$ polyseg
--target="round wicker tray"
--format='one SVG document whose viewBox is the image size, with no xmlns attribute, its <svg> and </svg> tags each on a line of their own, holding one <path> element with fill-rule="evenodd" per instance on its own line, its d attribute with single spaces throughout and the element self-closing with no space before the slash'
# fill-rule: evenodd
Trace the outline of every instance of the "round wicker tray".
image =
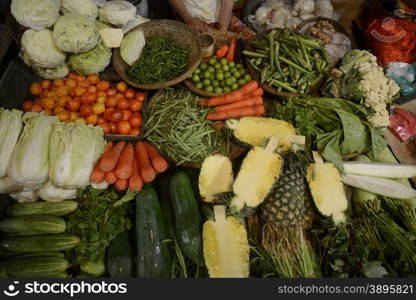
<svg viewBox="0 0 416 300">
<path fill-rule="evenodd" d="M 146 39 L 153 37 L 161 37 L 170 38 L 176 41 L 181 46 L 189 50 L 188 63 L 186 67 L 186 71 L 184 72 L 178 77 L 172 80 L 155 84 L 146 85 L 137 83 L 130 80 L 126 73 L 130 66 L 124 62 L 121 57 L 119 48 L 115 49 L 113 57 L 113 65 L 119 76 L 130 85 L 142 89 L 147 89 L 149 90 L 158 89 L 174 85 L 179 83 L 186 79 L 198 66 L 201 60 L 201 47 L 198 35 L 195 31 L 188 26 L 180 22 L 171 20 L 156 20 L 144 23 L 132 28 L 129 32 L 137 30 L 143 30 Z"/>
</svg>

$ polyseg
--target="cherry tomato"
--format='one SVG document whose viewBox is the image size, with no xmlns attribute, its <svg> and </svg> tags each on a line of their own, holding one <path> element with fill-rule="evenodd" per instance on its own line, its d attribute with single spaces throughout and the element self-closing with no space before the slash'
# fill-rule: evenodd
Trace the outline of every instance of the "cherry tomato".
<svg viewBox="0 0 416 300">
<path fill-rule="evenodd" d="M 34 103 L 31 108 L 31 112 L 41 112 L 43 110 L 41 105 L 37 103 Z"/>
<path fill-rule="evenodd" d="M 56 105 L 53 111 L 53 114 L 56 115 L 58 115 L 60 112 L 65 110 L 64 107 L 63 107 L 59 105 L 57 107 Z"/>
<path fill-rule="evenodd" d="M 110 132 L 113 134 L 117 134 L 117 127 L 115 123 L 111 122 L 110 125 Z"/>
<path fill-rule="evenodd" d="M 80 108 L 80 116 L 84 117 L 85 118 L 86 118 L 92 114 L 93 114 L 93 112 L 91 106 L 88 104 L 82 104 Z"/>
<path fill-rule="evenodd" d="M 108 121 L 104 118 L 106 117 L 100 116 L 98 119 L 97 124 L 105 123 Z"/>
<path fill-rule="evenodd" d="M 134 98 L 142 102 L 143 102 L 145 98 L 145 94 L 141 92 L 137 92 L 136 91 L 135 96 Z"/>
<path fill-rule="evenodd" d="M 130 132 L 130 135 L 135 136 L 139 136 L 140 132 L 140 129 L 138 128 L 132 128 Z"/>
<path fill-rule="evenodd" d="M 124 110 L 124 109 L 128 109 L 129 107 L 129 101 L 126 99 L 122 99 L 118 100 L 117 104 L 117 108 Z"/>
<path fill-rule="evenodd" d="M 95 103 L 94 105 L 93 103 L 92 109 L 94 114 L 99 115 L 103 113 L 104 113 L 105 109 L 105 105 L 101 103 Z"/>
<path fill-rule="evenodd" d="M 78 86 L 84 87 L 86 88 L 90 86 L 90 82 L 87 80 L 80 80 L 82 81 L 78 81 Z"/>
<path fill-rule="evenodd" d="M 61 86 L 57 88 L 56 88 L 55 92 L 58 97 L 67 96 L 69 93 L 69 87 L 65 86 Z"/>
<path fill-rule="evenodd" d="M 64 84 L 64 80 L 60 79 L 56 79 L 55 81 L 54 79 L 52 86 L 57 88 L 58 87 L 63 86 Z"/>
<path fill-rule="evenodd" d="M 33 95 L 40 95 L 42 92 L 42 86 L 38 83 L 34 82 L 36 83 L 32 83 L 30 87 L 30 93 Z"/>
<path fill-rule="evenodd" d="M 129 110 L 123 110 L 122 113 L 123 113 L 123 117 L 122 120 L 127 121 L 129 120 L 132 115 L 132 112 Z"/>
<path fill-rule="evenodd" d="M 114 88 L 109 88 L 106 92 L 108 96 L 114 96 L 117 92 L 118 91 Z"/>
<path fill-rule="evenodd" d="M 88 75 L 87 78 L 87 80 L 91 83 L 89 84 L 93 84 L 94 85 L 98 83 L 100 79 L 98 75 L 94 74 L 90 74 L 92 75 Z"/>
<path fill-rule="evenodd" d="M 120 134 L 124 134 L 126 135 L 130 133 L 131 129 L 130 123 L 127 121 L 121 121 L 117 123 L 117 132 Z"/>
<path fill-rule="evenodd" d="M 116 89 L 121 93 L 122 93 L 127 90 L 128 87 L 126 83 L 122 81 L 120 82 L 116 85 Z"/>
<path fill-rule="evenodd" d="M 116 93 L 115 96 L 115 97 L 117 100 L 118 101 L 122 99 L 125 99 L 124 95 L 120 93 Z"/>
<path fill-rule="evenodd" d="M 86 79 L 86 77 L 82 75 L 77 74 L 76 78 L 74 79 L 78 82 L 87 80 Z"/>
<path fill-rule="evenodd" d="M 96 91 L 96 86 L 91 85 L 87 87 L 87 91 L 95 94 L 97 90 Z"/>
<path fill-rule="evenodd" d="M 134 98 L 135 94 L 134 90 L 130 88 L 128 89 L 124 92 L 124 96 L 128 99 L 130 99 Z"/>
<path fill-rule="evenodd" d="M 78 74 L 74 72 L 70 72 L 68 75 L 69 80 L 70 79 L 74 79 L 75 80 L 77 78 Z"/>
<path fill-rule="evenodd" d="M 90 114 L 92 115 L 89 115 L 86 119 L 87 124 L 93 125 L 97 124 L 98 118 L 99 117 L 95 114 Z"/>
<path fill-rule="evenodd" d="M 102 123 L 98 123 L 98 127 L 99 125 L 102 129 L 103 127 L 104 134 L 109 134 L 111 131 L 110 123 L 104 122 Z"/>
<path fill-rule="evenodd" d="M 131 126 L 131 127 L 136 128 L 140 128 L 142 124 L 142 119 L 141 114 L 137 113 L 135 113 L 129 118 L 129 122 Z"/>
<path fill-rule="evenodd" d="M 52 86 L 52 82 L 49 80 L 45 80 L 47 79 L 41 81 L 41 86 L 43 90 L 49 90 Z"/>
<path fill-rule="evenodd" d="M 76 112 L 80 109 L 81 103 L 82 102 L 78 100 L 80 99 L 74 98 L 67 101 L 66 101 L 65 105 L 66 109 L 72 112 Z"/>
<path fill-rule="evenodd" d="M 74 91 L 75 96 L 82 96 L 87 91 L 85 87 L 77 86 L 73 89 Z"/>
<path fill-rule="evenodd" d="M 69 78 L 70 79 L 67 79 L 65 84 L 67 84 L 65 85 L 71 89 L 73 89 L 77 84 L 76 80 L 74 79 Z"/>
<path fill-rule="evenodd" d="M 83 94 L 82 98 L 82 102 L 86 104 L 91 104 L 91 103 L 95 102 L 96 98 L 96 94 L 95 93 L 87 92 L 84 94 Z"/>
<path fill-rule="evenodd" d="M 59 112 L 57 116 L 58 116 L 59 120 L 62 122 L 66 122 L 70 120 L 70 112 L 69 112 L 65 110 L 64 110 L 60 112 Z"/>
<path fill-rule="evenodd" d="M 111 121 L 115 123 L 120 122 L 122 120 L 123 116 L 123 115 L 122 111 L 118 110 L 114 110 L 111 115 Z"/>
<path fill-rule="evenodd" d="M 21 106 L 23 111 L 27 112 L 31 110 L 31 109 L 34 104 L 34 102 L 32 101 L 25 101 L 21 104 L 23 105 Z"/>
<path fill-rule="evenodd" d="M 108 96 L 105 101 L 105 106 L 108 107 L 116 107 L 117 105 L 117 98 L 116 100 L 115 96 Z"/>
<path fill-rule="evenodd" d="M 113 108 L 107 108 L 104 113 L 103 115 L 106 120 L 111 121 L 111 119 L 112 113 L 116 110 Z"/>
<path fill-rule="evenodd" d="M 97 90 L 101 91 L 105 91 L 110 88 L 110 83 L 107 81 L 99 81 L 96 85 Z"/>
<path fill-rule="evenodd" d="M 140 100 L 134 99 L 129 101 L 129 107 L 132 112 L 139 112 L 141 110 L 142 106 L 142 102 L 138 101 Z"/>
<path fill-rule="evenodd" d="M 85 118 L 79 117 L 81 118 L 78 118 L 74 121 L 77 123 L 86 124 L 86 122 Z"/>
<path fill-rule="evenodd" d="M 62 106 L 65 106 L 68 101 L 72 99 L 70 96 L 65 96 L 61 97 L 60 96 L 57 100 L 56 98 L 56 103 Z"/>
<path fill-rule="evenodd" d="M 70 114 L 70 120 L 73 121 L 75 121 L 78 117 L 79 119 L 79 113 L 77 112 L 71 111 Z"/>
<path fill-rule="evenodd" d="M 41 106 L 45 109 L 47 109 L 52 110 L 54 108 L 55 104 L 55 100 L 51 98 L 45 98 L 41 99 Z"/>
</svg>

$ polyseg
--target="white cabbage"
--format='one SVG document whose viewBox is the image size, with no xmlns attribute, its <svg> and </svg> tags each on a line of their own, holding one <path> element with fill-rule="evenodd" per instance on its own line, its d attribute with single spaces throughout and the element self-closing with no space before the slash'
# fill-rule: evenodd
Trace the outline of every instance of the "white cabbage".
<svg viewBox="0 0 416 300">
<path fill-rule="evenodd" d="M 96 23 L 92 21 L 87 17 L 73 13 L 69 13 L 59 17 L 54 27 L 53 33 L 53 37 L 57 47 L 63 51 L 74 53 L 80 53 L 89 51 L 97 45 L 99 41 L 99 32 Z"/>
<path fill-rule="evenodd" d="M 12 0 L 11 7 L 11 12 L 19 24 L 37 30 L 42 30 L 46 28 L 51 27 L 56 21 L 59 15 L 60 4 L 60 0 Z"/>
<path fill-rule="evenodd" d="M 49 172 L 49 146 L 50 138 L 53 127 L 58 121 L 57 117 L 53 116 L 48 116 L 33 112 L 28 112 L 23 115 L 24 128 L 18 140 L 8 166 L 7 171 L 7 176 L 25 187 L 29 187 L 44 183 L 48 180 Z"/>
<path fill-rule="evenodd" d="M 20 133 L 22 129 L 22 111 L 13 109 L 14 110 L 5 110 L 0 108 L 0 168 L 0 178 L 6 177 L 7 166 L 9 162 L 18 139 Z M 1 187 L 0 192 L 1 194 Z"/>
<path fill-rule="evenodd" d="M 36 190 L 32 191 L 22 192 L 15 193 L 11 193 L 10 196 L 18 202 L 20 203 L 35 202 L 39 199 L 38 194 Z"/>
<path fill-rule="evenodd" d="M 128 33 L 123 39 L 120 46 L 120 54 L 123 60 L 129 65 L 131 65 L 138 60 L 142 52 L 145 45 L 145 39 L 143 31 L 139 30 L 135 30 L 135 31 Z"/>
<path fill-rule="evenodd" d="M 5 177 L 0 179 L 0 194 L 5 194 L 21 192 L 23 188 L 22 187 L 22 186 L 17 183 L 13 180 L 7 177 Z"/>
<path fill-rule="evenodd" d="M 48 181 L 38 192 L 38 196 L 42 199 L 49 202 L 59 202 L 64 200 L 68 200 L 76 198 L 77 194 L 77 190 L 75 189 L 64 189 L 57 187 L 50 181 Z"/>
<path fill-rule="evenodd" d="M 68 13 L 76 13 L 80 15 L 86 16 L 92 20 L 96 19 L 98 15 L 98 9 L 96 4 L 91 0 L 61 0 L 61 10 L 63 14 Z"/>
<path fill-rule="evenodd" d="M 87 186 L 90 182 L 90 176 L 93 170 L 94 165 L 100 156 L 104 148 L 105 144 L 103 136 L 103 132 L 101 128 L 87 125 L 74 123 L 68 124 L 59 123 L 54 126 L 50 144 L 50 151 L 55 154 L 51 158 L 50 178 L 53 184 L 59 187 L 68 189 L 83 188 Z"/>
<path fill-rule="evenodd" d="M 36 74 L 45 79 L 55 80 L 56 79 L 60 79 L 66 77 L 69 73 L 69 68 L 66 64 L 62 64 L 62 65 L 55 68 L 44 68 L 36 66 L 32 66 Z"/>
<path fill-rule="evenodd" d="M 100 42 L 95 48 L 89 51 L 84 53 L 74 54 L 70 55 L 68 60 L 68 64 L 70 68 L 78 73 L 83 75 L 96 74 L 103 71 L 110 63 L 112 54 L 111 49 L 105 46 L 103 42 Z"/>
<path fill-rule="evenodd" d="M 22 49 L 25 55 L 29 61 L 31 65 L 35 65 L 39 67 L 48 68 L 54 68 L 64 64 L 67 55 L 56 47 L 53 40 L 52 31 L 48 30 L 35 31 L 35 30 L 30 29 L 25 31 L 22 37 L 21 41 L 22 45 Z"/>
<path fill-rule="evenodd" d="M 315 4 L 314 0 L 296 0 L 293 7 L 299 14 L 300 15 L 306 14 L 310 14 L 314 12 L 315 8 Z"/>
<path fill-rule="evenodd" d="M 150 19 L 142 17 L 143 16 L 137 15 L 136 15 L 134 19 L 129 22 L 122 28 L 123 32 L 124 33 L 128 32 L 131 29 L 137 26 L 146 22 L 150 21 Z"/>
<path fill-rule="evenodd" d="M 110 1 L 106 2 L 104 6 L 99 9 L 99 20 L 109 23 L 118 27 L 123 27 L 129 22 L 133 20 L 136 14 L 136 7 L 131 3 L 127 1 L 117 0 L 113 0 L 115 1 Z"/>
</svg>

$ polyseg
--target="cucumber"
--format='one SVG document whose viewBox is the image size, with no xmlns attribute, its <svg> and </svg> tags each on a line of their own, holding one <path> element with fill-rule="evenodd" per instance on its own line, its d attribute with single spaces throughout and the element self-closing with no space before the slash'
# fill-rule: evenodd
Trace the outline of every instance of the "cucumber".
<svg viewBox="0 0 416 300">
<path fill-rule="evenodd" d="M 64 219 L 60 217 L 51 216 L 45 215 L 27 215 L 25 216 L 11 217 L 3 219 L 0 223 L 0 231 L 4 233 L 11 234 L 23 235 L 40 234 L 46 234 L 61 233 L 65 232 L 66 227 L 66 223 Z"/>
<path fill-rule="evenodd" d="M 172 213 L 173 211 L 171 199 L 170 194 L 170 176 L 166 174 L 162 174 L 158 176 L 157 189 L 159 197 L 161 210 L 163 216 L 166 232 L 168 237 L 172 239 L 175 237 L 175 231 L 174 218 Z"/>
<path fill-rule="evenodd" d="M 68 267 L 68 261 L 62 258 L 50 257 L 44 257 L 40 258 L 23 258 L 6 260 L 0 262 L 0 271 L 4 271 L 7 277 L 40 277 L 51 276 L 65 271 Z"/>
<path fill-rule="evenodd" d="M 10 253 L 22 254 L 25 253 L 36 253 L 60 251 L 67 250 L 72 248 L 79 244 L 80 240 L 77 236 L 70 234 L 54 234 L 52 235 L 39 235 L 33 236 L 15 237 L 11 237 L 3 238 L 0 242 L 0 250 Z"/>
<path fill-rule="evenodd" d="M 172 262 L 168 244 L 166 241 L 167 237 L 165 229 L 159 201 L 156 192 L 152 186 L 146 185 L 143 189 L 136 197 L 136 224 L 137 246 L 137 277 L 143 278 L 166 278 L 170 277 Z"/>
<path fill-rule="evenodd" d="M 184 254 L 197 264 L 203 264 L 202 255 L 202 227 L 201 229 L 202 219 L 198 208 L 198 204 L 189 179 L 186 173 L 182 172 L 178 172 L 171 178 L 170 187 L 172 205 L 174 213 L 176 237 Z"/>
<path fill-rule="evenodd" d="M 133 276 L 133 255 L 132 250 L 127 231 L 124 231 L 117 236 L 114 240 L 112 240 L 107 250 L 107 266 L 108 274 L 113 278 L 128 278 Z"/>
<path fill-rule="evenodd" d="M 64 216 L 73 211 L 77 209 L 78 203 L 74 201 L 64 201 L 60 202 L 46 202 L 24 203 L 17 203 L 10 205 L 7 209 L 7 215 L 10 216 L 38 215 Z"/>
<path fill-rule="evenodd" d="M 22 254 L 15 256 L 11 257 L 14 259 L 15 258 L 21 258 L 38 257 L 51 257 L 64 258 L 65 256 L 63 252 L 45 252 L 43 253 L 32 253 Z"/>
</svg>

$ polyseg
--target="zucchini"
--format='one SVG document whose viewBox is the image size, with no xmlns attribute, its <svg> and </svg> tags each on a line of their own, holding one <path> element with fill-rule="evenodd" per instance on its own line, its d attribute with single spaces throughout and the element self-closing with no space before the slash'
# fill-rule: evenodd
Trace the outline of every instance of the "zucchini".
<svg viewBox="0 0 416 300">
<path fill-rule="evenodd" d="M 11 237 L 3 238 L 0 242 L 0 250 L 10 253 L 14 253 L 18 254 L 22 253 L 40 253 L 50 251 L 52 252 L 57 251 L 61 251 L 70 249 L 78 245 L 80 241 L 78 237 L 72 234 L 55 234 L 51 235 L 39 235 L 33 236 L 15 237 Z"/>
<path fill-rule="evenodd" d="M 189 179 L 186 173 L 182 172 L 178 172 L 171 177 L 170 188 L 172 205 L 174 213 L 176 236 L 181 249 L 184 253 L 188 257 L 197 264 L 203 264 L 202 255 L 202 230 L 201 226 L 202 220 L 198 207 L 198 204 Z"/>
<path fill-rule="evenodd" d="M 170 176 L 166 174 L 161 174 L 158 178 L 157 184 L 157 189 L 159 197 L 161 210 L 163 217 L 164 222 L 167 235 L 169 238 L 174 239 L 175 235 L 175 229 L 172 204 L 170 194 Z"/>
<path fill-rule="evenodd" d="M 51 216 L 45 215 L 27 215 L 25 216 L 11 217 L 3 219 L 0 223 L 0 231 L 4 233 L 11 234 L 23 235 L 40 234 L 48 234 L 61 233 L 65 232 L 66 227 L 66 223 L 64 219 L 60 217 Z"/>
<path fill-rule="evenodd" d="M 107 266 L 108 274 L 113 278 L 128 278 L 133 276 L 133 255 L 132 250 L 127 231 L 123 231 L 113 240 L 111 242 L 107 250 Z"/>
<path fill-rule="evenodd" d="M 45 252 L 41 253 L 30 253 L 22 254 L 15 256 L 11 257 L 14 259 L 15 258 L 21 258 L 38 257 L 51 257 L 64 258 L 65 256 L 66 255 L 62 252 Z"/>
<path fill-rule="evenodd" d="M 411 178 L 416 176 L 416 165 L 410 165 L 395 163 L 369 162 L 353 161 L 343 162 L 344 171 L 349 174 L 362 175 L 367 176 L 387 178 Z"/>
<path fill-rule="evenodd" d="M 62 258 L 50 257 L 43 257 L 39 258 L 23 258 L 6 260 L 0 262 L 0 271 L 4 271 L 7 277 L 40 277 L 51 276 L 65 271 L 68 267 L 68 261 Z"/>
<path fill-rule="evenodd" d="M 23 203 L 19 203 L 11 204 L 7 209 L 7 215 L 10 216 L 38 215 L 64 216 L 73 211 L 77 209 L 78 203 L 74 201 L 64 201 L 60 202 L 45 202 Z"/>
<path fill-rule="evenodd" d="M 167 236 L 165 231 L 163 219 L 159 202 L 156 192 L 152 186 L 146 185 L 141 192 L 139 192 L 136 198 L 136 223 L 137 245 L 137 277 L 146 278 L 166 278 L 170 277 L 172 262 L 168 244 L 166 240 Z"/>
</svg>

